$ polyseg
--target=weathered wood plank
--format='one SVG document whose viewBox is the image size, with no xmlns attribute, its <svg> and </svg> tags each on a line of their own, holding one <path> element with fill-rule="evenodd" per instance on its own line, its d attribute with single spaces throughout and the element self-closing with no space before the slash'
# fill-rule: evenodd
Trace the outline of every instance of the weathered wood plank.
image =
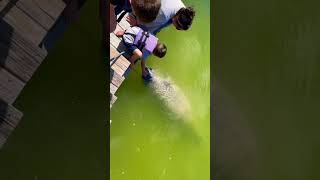
<svg viewBox="0 0 320 180">
<path fill-rule="evenodd" d="M 16 6 L 27 14 L 31 17 L 38 23 L 48 31 L 53 25 L 55 21 L 55 20 L 44 11 L 36 4 L 34 0 L 19 0 L 18 2 L 17 0 Z M 10 0 L 6 0 L 4 1 L 8 1 Z"/>
<path fill-rule="evenodd" d="M 23 88 L 25 84 L 26 83 L 24 83 L 6 70 L 0 67 L 0 98 L 2 98 L 6 103 L 11 104 L 13 103 Z"/>
<path fill-rule="evenodd" d="M 112 46 L 113 47 L 119 52 L 123 52 L 123 51 L 125 52 L 123 56 L 128 59 L 130 58 L 130 56 L 127 52 L 127 49 L 122 40 L 123 39 L 118 38 L 114 33 L 110 33 L 110 43 Z"/>
<path fill-rule="evenodd" d="M 111 83 L 110 84 L 110 92 L 111 94 L 115 94 L 116 90 L 117 92 L 117 87 Z"/>
<path fill-rule="evenodd" d="M 121 58 L 118 58 L 115 62 L 115 64 L 119 67 L 124 71 L 125 71 L 129 68 L 127 66 L 121 63 Z"/>
<path fill-rule="evenodd" d="M 36 5 L 45 12 L 47 12 L 49 16 L 50 16 L 55 20 L 57 20 L 66 6 L 66 4 L 62 1 L 64 0 L 33 0 Z"/>
<path fill-rule="evenodd" d="M 22 35 L 15 31 L 13 29 L 9 24 L 5 22 L 0 20 L 0 41 L 4 43 L 5 44 L 7 44 L 13 48 L 16 47 L 22 50 L 31 56 L 36 61 L 40 63 L 41 63 L 44 58 L 45 58 L 47 54 L 48 53 L 37 46 L 33 44 L 22 36 Z"/>
<path fill-rule="evenodd" d="M 115 85 L 115 86 L 119 88 L 122 83 L 123 82 L 125 78 L 119 75 L 118 73 L 114 72 L 112 75 L 111 83 Z"/>
<path fill-rule="evenodd" d="M 0 148 L 2 147 L 11 133 L 18 124 L 23 115 L 22 113 L 10 105 L 9 105 L 2 100 L 0 98 Z"/>
<path fill-rule="evenodd" d="M 122 40 L 113 33 L 110 33 L 110 44 L 117 49 L 117 48 L 119 45 L 121 41 Z"/>
<path fill-rule="evenodd" d="M 24 114 L 12 106 L 6 103 L 4 100 L 0 99 L 0 120 L 1 118 L 4 122 L 5 121 L 13 127 L 16 127 L 23 115 Z"/>
<path fill-rule="evenodd" d="M 117 56 L 119 53 L 115 48 L 116 47 L 110 46 L 110 59 L 113 57 Z M 129 60 L 128 60 L 123 56 L 121 55 L 119 59 L 122 60 L 120 62 L 124 64 L 122 65 L 129 66 L 130 64 Z"/>
<path fill-rule="evenodd" d="M 14 31 L 19 33 L 28 40 L 38 46 L 46 34 L 48 32 L 20 9 L 15 6 L 12 6 L 8 11 L 8 12 L 1 11 L 0 16 L 1 16 L 3 21 L 7 22 L 8 24 L 12 26 L 13 30 Z"/>
<path fill-rule="evenodd" d="M 110 62 L 112 59 L 113 58 L 119 55 L 119 53 L 115 48 L 110 45 Z"/>
<path fill-rule="evenodd" d="M 0 13 L 2 11 L 6 11 L 11 9 L 13 7 L 11 6 L 15 6 L 14 5 L 5 0 L 0 0 Z"/>
<path fill-rule="evenodd" d="M 24 82 L 27 82 L 32 76 L 35 71 L 36 71 L 40 64 L 39 62 L 34 60 L 33 57 L 24 51 L 14 43 L 10 44 L 10 45 L 0 42 L 0 65 L 9 71 L 17 77 Z"/>
<path fill-rule="evenodd" d="M 126 17 L 130 14 L 127 13 L 122 19 L 119 23 L 120 27 L 125 30 L 129 28 L 131 25 L 126 21 Z"/>
<path fill-rule="evenodd" d="M 125 19 L 126 15 L 122 20 L 117 26 L 113 33 L 110 33 L 110 58 L 118 56 L 120 52 L 126 52 L 118 58 L 118 59 L 111 63 L 111 69 L 110 90 L 110 109 L 115 101 L 116 101 L 117 97 L 114 95 L 125 79 L 125 77 L 123 77 L 125 72 L 129 69 L 130 63 L 127 58 L 130 58 L 130 56 L 126 51 L 127 49 L 122 40 L 123 39 L 118 37 L 114 34 L 119 31 L 122 31 L 130 27 L 129 23 L 127 23 Z"/>
<path fill-rule="evenodd" d="M 8 122 L 2 121 L 0 118 L 0 148 L 2 148 L 2 147 L 5 143 L 7 140 L 7 139 L 12 131 L 15 129 L 7 123 Z"/>
<path fill-rule="evenodd" d="M 121 76 L 123 76 L 125 72 L 126 71 L 120 68 L 122 67 L 119 67 L 115 62 L 111 67 L 113 70 Z"/>
<path fill-rule="evenodd" d="M 110 105 L 110 109 L 112 107 L 115 102 L 116 102 L 117 98 L 114 94 L 111 94 Z"/>
<path fill-rule="evenodd" d="M 125 65 L 126 69 L 130 66 L 130 62 L 125 58 L 122 56 L 118 59 L 119 63 L 121 63 L 124 67 Z"/>
</svg>

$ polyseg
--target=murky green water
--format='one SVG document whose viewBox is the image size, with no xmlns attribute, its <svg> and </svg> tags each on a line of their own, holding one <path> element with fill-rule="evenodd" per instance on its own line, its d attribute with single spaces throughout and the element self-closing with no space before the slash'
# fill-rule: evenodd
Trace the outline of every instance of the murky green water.
<svg viewBox="0 0 320 180">
<path fill-rule="evenodd" d="M 214 115 L 217 119 L 216 133 L 217 139 L 216 143 L 217 153 L 217 176 L 222 180 L 313 180 L 320 178 L 319 170 L 320 166 L 319 152 L 320 148 L 319 129 L 319 94 L 320 66 L 319 62 L 320 52 L 320 24 L 319 1 L 260 1 L 246 0 L 242 1 L 230 0 L 223 1 L 215 1 L 214 8 L 214 28 L 215 66 L 213 70 L 215 77 L 214 91 L 213 96 L 216 107 L 216 111 Z"/>
<path fill-rule="evenodd" d="M 83 8 L 80 19 L 67 30 L 52 53 L 48 56 L 24 90 L 15 105 L 20 110 L 24 112 L 24 116 L 19 125 L 13 132 L 8 141 L 0 152 L 0 180 L 69 180 L 73 179 L 82 180 L 103 180 L 107 179 L 106 161 L 107 157 L 106 122 L 108 103 L 106 89 L 107 85 L 105 64 L 101 60 L 101 35 L 98 17 L 98 3 L 89 0 Z"/>
<path fill-rule="evenodd" d="M 181 179 L 188 180 L 207 180 L 210 176 L 210 108 L 210 13 L 208 0 L 198 1 L 186 1 L 186 4 L 191 4 L 197 9 L 197 16 L 191 30 L 186 32 L 179 32 L 172 28 L 164 30 L 159 34 L 160 40 L 166 43 L 168 49 L 168 53 L 164 59 L 160 61 L 155 58 L 148 59 L 148 64 L 158 72 L 162 78 L 171 78 L 170 83 L 175 85 L 181 90 L 175 94 L 177 98 L 184 99 L 180 101 L 162 99 L 156 94 L 154 89 L 149 86 L 144 85 L 141 79 L 139 65 L 137 65 L 137 72 L 133 71 L 121 87 L 117 93 L 118 99 L 111 111 L 111 136 L 110 140 L 111 154 L 111 180 L 153 180 L 151 179 L 175 180 Z M 189 105 L 190 111 L 179 110 L 183 109 L 187 109 Z"/>
</svg>

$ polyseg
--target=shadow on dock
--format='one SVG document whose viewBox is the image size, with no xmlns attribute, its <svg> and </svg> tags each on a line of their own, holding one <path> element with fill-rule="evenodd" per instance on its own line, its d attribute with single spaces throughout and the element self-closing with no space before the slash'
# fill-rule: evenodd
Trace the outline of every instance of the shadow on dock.
<svg viewBox="0 0 320 180">
<path fill-rule="evenodd" d="M 9 50 L 11 46 L 11 39 L 13 30 L 12 27 L 1 19 L 0 20 L 0 64 L 2 69 L 5 65 L 8 58 Z"/>
<path fill-rule="evenodd" d="M 3 20 L 3 18 L 14 6 L 14 4 L 19 0 L 12 0 L 10 4 L 9 2 L 0 12 L 0 64 L 2 69 L 5 64 L 6 60 L 7 60 L 8 52 L 11 46 L 11 40 L 13 29 L 10 25 Z"/>
</svg>

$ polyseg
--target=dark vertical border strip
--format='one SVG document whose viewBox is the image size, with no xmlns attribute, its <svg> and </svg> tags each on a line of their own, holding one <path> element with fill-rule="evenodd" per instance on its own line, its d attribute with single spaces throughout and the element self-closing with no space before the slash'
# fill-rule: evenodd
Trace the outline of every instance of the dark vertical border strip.
<svg viewBox="0 0 320 180">
<path fill-rule="evenodd" d="M 110 80 L 110 71 L 109 64 L 106 60 L 110 58 L 110 51 L 109 53 L 110 45 L 110 37 L 108 34 L 109 25 L 109 21 L 110 17 L 109 16 L 109 12 L 110 4 L 108 0 L 100 0 L 99 4 L 100 8 L 99 19 L 100 17 L 102 32 L 102 37 L 101 43 L 102 57 L 104 62 L 105 60 L 106 78 L 106 82 Z M 106 170 L 106 174 L 107 180 L 110 180 L 110 105 L 109 107 L 110 101 L 110 95 L 107 93 L 110 92 L 110 85 L 109 87 L 110 82 L 109 81 L 106 85 L 107 101 L 106 100 L 107 106 L 107 110 L 106 108 L 107 113 L 106 120 L 106 129 L 107 133 L 106 142 L 107 149 Z"/>
</svg>

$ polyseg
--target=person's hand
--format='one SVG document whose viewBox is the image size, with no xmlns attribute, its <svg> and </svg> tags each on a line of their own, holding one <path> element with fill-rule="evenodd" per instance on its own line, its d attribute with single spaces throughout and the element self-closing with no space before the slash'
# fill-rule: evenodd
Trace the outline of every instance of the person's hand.
<svg viewBox="0 0 320 180">
<path fill-rule="evenodd" d="M 130 14 L 126 17 L 126 21 L 132 26 L 136 26 L 138 23 L 137 19 L 133 16 L 135 15 Z"/>
<path fill-rule="evenodd" d="M 124 31 L 118 31 L 114 34 L 118 37 L 120 37 L 124 35 Z"/>
</svg>

